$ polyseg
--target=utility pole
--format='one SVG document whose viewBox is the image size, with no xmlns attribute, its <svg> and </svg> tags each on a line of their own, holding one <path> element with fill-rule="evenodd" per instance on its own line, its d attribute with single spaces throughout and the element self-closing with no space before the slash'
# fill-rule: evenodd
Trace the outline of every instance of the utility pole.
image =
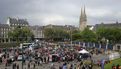
<svg viewBox="0 0 121 69">
<path fill-rule="evenodd" d="M 23 69 L 23 44 L 21 44 L 22 48 L 22 69 Z"/>
</svg>

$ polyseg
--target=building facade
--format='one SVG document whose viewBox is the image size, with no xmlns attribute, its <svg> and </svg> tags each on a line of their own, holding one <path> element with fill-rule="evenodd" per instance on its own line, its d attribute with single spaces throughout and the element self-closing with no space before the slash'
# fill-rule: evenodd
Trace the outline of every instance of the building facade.
<svg viewBox="0 0 121 69">
<path fill-rule="evenodd" d="M 72 25 L 54 25 L 48 24 L 50 25 L 47 25 L 43 28 L 57 28 L 62 29 L 66 31 L 74 30 L 78 30 L 78 28 Z"/>
<path fill-rule="evenodd" d="M 108 27 L 116 27 L 121 28 L 121 23 L 115 22 L 117 23 L 109 23 L 103 24 L 105 23 L 97 24 L 95 25 L 93 29 L 95 31 L 99 29 L 99 28 Z"/>
<path fill-rule="evenodd" d="M 12 29 L 8 26 L 10 25 L 4 24 L 0 24 L 0 42 L 8 42 L 8 31 L 10 31 Z"/>
<path fill-rule="evenodd" d="M 70 25 L 54 25 L 48 24 L 50 25 L 42 26 L 30 26 L 31 29 L 34 35 L 35 40 L 36 39 L 40 39 L 40 40 L 44 39 L 44 34 L 43 30 L 46 28 L 58 28 L 62 29 L 66 31 L 74 30 L 78 30 L 78 28 L 74 26 Z"/>
<path fill-rule="evenodd" d="M 44 34 L 43 29 L 44 31 L 44 26 L 30 26 L 30 28 L 32 31 L 34 35 L 34 39 L 44 39 Z"/>
<path fill-rule="evenodd" d="M 8 17 L 7 20 L 7 24 L 0 24 L 0 41 L 3 42 L 10 42 L 10 39 L 8 39 L 8 31 L 12 31 L 15 27 L 23 28 L 21 27 L 29 26 L 30 28 L 32 31 L 34 35 L 34 39 L 44 39 L 44 34 L 43 30 L 46 28 L 58 28 L 62 29 L 66 31 L 74 30 L 78 30 L 78 28 L 74 26 L 70 25 L 51 25 L 51 24 L 44 26 L 30 26 L 29 25 L 28 21 L 26 19 L 14 18 Z"/>
<path fill-rule="evenodd" d="M 8 17 L 7 19 L 7 23 L 13 30 L 16 26 L 17 27 L 23 28 L 21 27 L 29 26 L 29 24 L 27 20 L 28 19 L 15 18 Z"/>
<path fill-rule="evenodd" d="M 0 24 L 0 42 L 10 42 L 10 39 L 8 39 L 8 31 L 12 31 L 15 27 L 23 28 L 21 27 L 29 26 L 29 24 L 27 20 L 26 19 L 14 18 L 8 17 L 7 20 L 7 24 Z"/>
<path fill-rule="evenodd" d="M 87 26 L 87 18 L 85 10 L 85 6 L 84 8 L 84 12 L 81 8 L 81 15 L 79 21 L 79 31 L 82 32 Z"/>
</svg>

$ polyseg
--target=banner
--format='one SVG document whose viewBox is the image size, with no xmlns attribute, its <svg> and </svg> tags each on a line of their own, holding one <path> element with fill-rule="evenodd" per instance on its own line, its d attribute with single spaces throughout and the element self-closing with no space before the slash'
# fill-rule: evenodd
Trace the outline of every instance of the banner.
<svg viewBox="0 0 121 69">
<path fill-rule="evenodd" d="M 120 46 L 117 46 L 117 49 L 120 50 Z"/>
<path fill-rule="evenodd" d="M 95 44 L 95 48 L 99 48 L 99 44 Z"/>
<path fill-rule="evenodd" d="M 102 61 L 101 69 L 104 69 L 105 59 Z"/>
<path fill-rule="evenodd" d="M 113 50 L 113 46 L 112 45 L 108 45 L 108 49 Z"/>
<path fill-rule="evenodd" d="M 93 47 L 93 43 L 91 43 L 90 42 L 89 47 Z"/>
</svg>

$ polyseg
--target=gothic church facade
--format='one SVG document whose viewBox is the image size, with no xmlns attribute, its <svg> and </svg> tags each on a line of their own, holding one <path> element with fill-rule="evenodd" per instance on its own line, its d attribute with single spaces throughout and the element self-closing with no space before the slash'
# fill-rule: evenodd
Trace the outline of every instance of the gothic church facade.
<svg viewBox="0 0 121 69">
<path fill-rule="evenodd" d="M 83 11 L 81 8 L 81 15 L 79 21 L 79 31 L 82 32 L 87 26 L 87 18 L 85 8 L 85 6 Z"/>
</svg>

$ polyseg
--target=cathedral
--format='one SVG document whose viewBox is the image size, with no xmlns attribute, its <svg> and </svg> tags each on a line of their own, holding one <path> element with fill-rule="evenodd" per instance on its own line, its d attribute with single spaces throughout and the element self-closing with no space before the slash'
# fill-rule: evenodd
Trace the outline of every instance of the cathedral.
<svg viewBox="0 0 121 69">
<path fill-rule="evenodd" d="M 85 10 L 85 6 L 83 11 L 81 8 L 81 15 L 79 21 L 79 31 L 81 32 L 87 27 L 86 23 L 87 25 L 87 18 Z"/>
</svg>

